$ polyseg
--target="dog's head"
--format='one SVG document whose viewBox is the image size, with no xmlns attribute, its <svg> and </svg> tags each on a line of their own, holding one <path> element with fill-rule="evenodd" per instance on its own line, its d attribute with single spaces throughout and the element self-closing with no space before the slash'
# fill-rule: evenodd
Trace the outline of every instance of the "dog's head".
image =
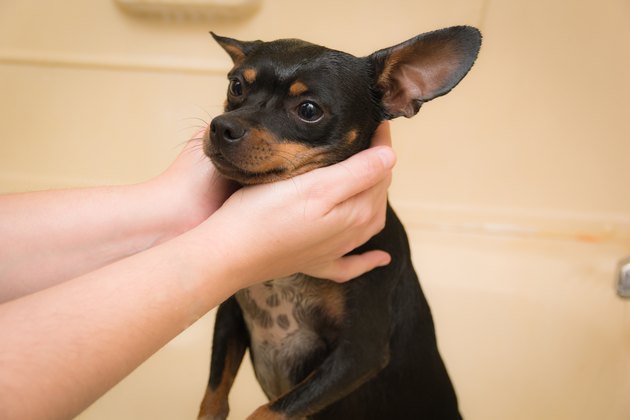
<svg viewBox="0 0 630 420">
<path fill-rule="evenodd" d="M 481 43 L 480 31 L 472 27 L 458 26 L 423 34 L 402 43 L 361 58 L 296 39 L 286 39 L 269 42 L 256 41 L 246 42 L 214 35 L 215 39 L 233 59 L 234 66 L 228 75 L 229 83 L 225 113 L 213 119 L 204 140 L 204 150 L 222 174 L 243 184 L 263 183 L 288 178 L 313 169 L 338 162 L 368 147 L 373 133 L 380 121 L 400 116 L 413 117 L 423 103 L 447 93 L 466 75 L 476 59 Z"/>
</svg>

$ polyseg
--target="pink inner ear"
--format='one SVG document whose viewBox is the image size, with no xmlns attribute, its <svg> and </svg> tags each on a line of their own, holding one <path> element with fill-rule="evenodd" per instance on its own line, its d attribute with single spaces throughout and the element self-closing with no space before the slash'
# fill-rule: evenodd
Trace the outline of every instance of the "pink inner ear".
<svg viewBox="0 0 630 420">
<path fill-rule="evenodd" d="M 402 90 L 405 91 L 409 100 L 414 99 L 422 99 L 429 88 L 427 81 L 431 79 L 429 74 L 431 69 L 415 67 L 409 64 L 402 64 L 399 69 L 397 74 L 393 75 Z"/>
<path fill-rule="evenodd" d="M 409 83 L 414 83 L 418 84 L 422 92 L 421 99 L 426 100 L 432 98 L 450 84 L 450 80 L 452 76 L 461 64 L 448 43 L 440 48 L 436 48 L 403 64 L 400 69 L 401 77 L 407 79 Z"/>
<path fill-rule="evenodd" d="M 391 57 L 389 72 L 381 83 L 384 88 L 384 95 L 383 102 L 389 110 L 397 110 L 396 114 L 410 117 L 417 113 L 419 106 L 422 102 L 434 98 L 447 85 L 453 72 L 460 64 L 454 55 L 445 48 L 426 51 L 422 54 L 415 55 L 409 51 L 404 51 L 396 56 Z"/>
<path fill-rule="evenodd" d="M 409 117 L 414 116 L 418 109 L 414 105 L 414 99 L 419 99 L 423 97 L 423 94 L 426 89 L 425 82 L 426 79 L 421 69 L 405 64 L 401 64 L 398 68 L 396 72 L 390 75 L 390 79 L 387 84 L 388 86 L 384 96 L 383 101 L 387 109 L 392 110 L 398 110 L 400 114 Z"/>
<path fill-rule="evenodd" d="M 383 94 L 382 103 L 391 118 L 401 116 L 412 117 L 423 103 L 449 92 L 465 75 L 473 64 L 480 45 L 480 36 L 477 30 L 466 27 L 454 27 L 421 35 L 390 48 L 376 52 L 373 56 L 377 63 L 382 63 L 382 69 L 377 82 L 377 86 Z"/>
</svg>

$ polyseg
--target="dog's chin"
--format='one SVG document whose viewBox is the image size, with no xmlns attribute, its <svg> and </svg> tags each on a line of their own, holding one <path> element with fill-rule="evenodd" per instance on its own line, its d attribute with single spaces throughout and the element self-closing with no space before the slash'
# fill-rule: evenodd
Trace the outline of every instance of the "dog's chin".
<svg viewBox="0 0 630 420">
<path fill-rule="evenodd" d="M 230 152 L 226 153 L 217 146 L 208 128 L 204 134 L 203 143 L 203 150 L 205 154 L 212 162 L 221 175 L 242 185 L 248 185 L 268 183 L 285 180 L 321 167 L 327 166 L 340 160 L 338 156 L 330 152 L 329 148 L 314 148 L 305 153 L 303 149 L 293 154 L 293 150 L 285 150 L 283 155 L 280 150 L 275 154 L 248 154 L 246 150 L 238 152 L 245 156 L 246 160 L 242 161 L 242 156 Z"/>
<path fill-rule="evenodd" d="M 225 177 L 237 182 L 242 185 L 249 185 L 269 183 L 288 179 L 321 167 L 326 166 L 335 162 L 325 163 L 320 161 L 310 162 L 293 168 L 279 167 L 258 171 L 243 168 L 232 162 L 219 153 L 212 153 L 210 158 L 217 170 Z"/>
<path fill-rule="evenodd" d="M 254 171 L 245 169 L 228 160 L 222 155 L 218 153 L 214 153 L 209 156 L 212 162 L 221 175 L 227 178 L 235 181 L 243 185 L 248 185 L 268 183 L 281 180 L 287 179 L 293 176 L 290 172 L 284 168 L 274 168 L 263 171 Z"/>
</svg>

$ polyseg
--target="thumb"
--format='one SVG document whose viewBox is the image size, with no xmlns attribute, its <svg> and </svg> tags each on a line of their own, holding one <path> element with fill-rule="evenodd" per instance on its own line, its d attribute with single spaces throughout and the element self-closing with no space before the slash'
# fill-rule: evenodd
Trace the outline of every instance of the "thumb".
<svg viewBox="0 0 630 420">
<path fill-rule="evenodd" d="M 311 270 L 306 271 L 305 273 L 314 277 L 328 279 L 337 282 L 345 282 L 355 278 L 376 268 L 388 265 L 391 261 L 391 257 L 387 252 L 379 250 L 373 250 L 362 254 L 350 255 L 342 257 Z"/>
<path fill-rule="evenodd" d="M 309 173 L 300 176 L 307 191 L 312 190 L 326 191 L 325 198 L 331 208 L 340 203 L 374 186 L 387 177 L 396 161 L 396 157 L 392 149 L 386 146 L 379 146 L 370 148 L 350 157 L 346 160 L 328 167 L 317 169 Z"/>
</svg>

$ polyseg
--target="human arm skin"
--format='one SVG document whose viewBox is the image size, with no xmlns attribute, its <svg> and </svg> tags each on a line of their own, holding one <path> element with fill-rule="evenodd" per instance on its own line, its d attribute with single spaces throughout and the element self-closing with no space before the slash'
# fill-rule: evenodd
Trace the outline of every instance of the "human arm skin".
<svg viewBox="0 0 630 420">
<path fill-rule="evenodd" d="M 360 256 L 344 257 L 346 253 L 379 231 L 384 225 L 386 192 L 390 182 L 394 156 L 389 147 L 376 147 L 354 156 L 342 163 L 313 171 L 287 181 L 241 189 L 231 196 L 210 218 L 183 234 L 149 249 L 73 279 L 8 302 L 0 306 L 0 419 L 61 419 L 75 416 L 175 336 L 236 291 L 258 282 L 300 271 L 316 276 L 345 280 L 389 261 L 389 256 L 382 251 L 373 251 Z"/>
<path fill-rule="evenodd" d="M 200 140 L 192 139 L 171 166 L 161 175 L 141 184 L 40 192 L 0 196 L 0 303 L 53 285 L 88 272 L 167 240 L 199 224 L 214 212 L 234 190 L 234 185 L 217 174 L 215 168 L 203 157 Z"/>
</svg>

